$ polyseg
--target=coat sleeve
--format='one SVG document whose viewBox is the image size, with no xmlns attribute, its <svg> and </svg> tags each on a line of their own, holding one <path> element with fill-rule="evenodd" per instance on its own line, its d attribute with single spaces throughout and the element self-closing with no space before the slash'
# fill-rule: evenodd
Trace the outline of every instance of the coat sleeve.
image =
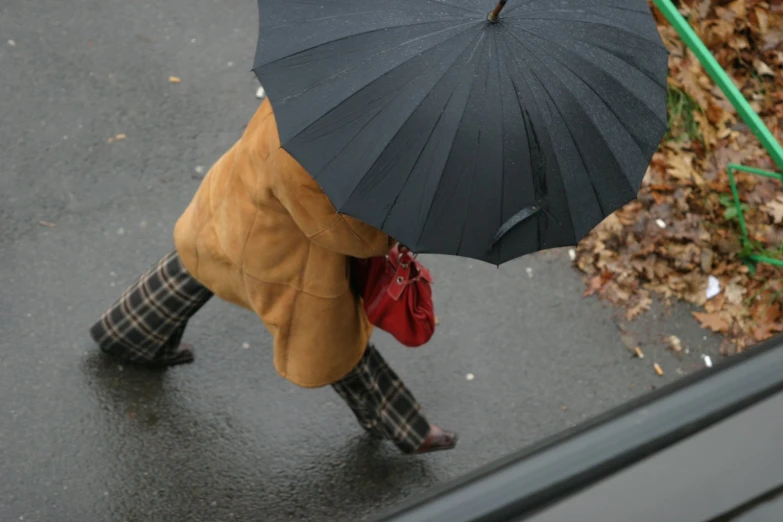
<svg viewBox="0 0 783 522">
<path fill-rule="evenodd" d="M 354 218 L 338 213 L 329 199 L 312 177 L 292 158 L 285 152 L 281 150 L 274 155 L 279 182 L 275 184 L 274 194 L 290 215 L 298 227 L 312 242 L 325 249 L 358 258 L 365 258 L 386 255 L 395 241 L 381 231 Z"/>
</svg>

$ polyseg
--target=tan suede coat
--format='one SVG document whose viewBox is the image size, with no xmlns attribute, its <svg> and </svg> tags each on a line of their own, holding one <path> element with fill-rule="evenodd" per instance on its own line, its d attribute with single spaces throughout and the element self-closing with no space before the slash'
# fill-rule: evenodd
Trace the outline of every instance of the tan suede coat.
<svg viewBox="0 0 783 522">
<path fill-rule="evenodd" d="M 364 353 L 371 331 L 363 308 L 350 292 L 348 256 L 364 258 L 388 253 L 391 241 L 384 233 L 352 218 L 339 214 L 314 180 L 280 145 L 275 119 L 269 101 L 264 101 L 241 138 L 209 171 L 193 199 L 175 226 L 174 237 L 177 250 L 185 266 L 194 277 L 222 299 L 255 311 L 274 337 L 274 364 L 280 375 L 302 387 L 318 387 L 340 380 L 356 365 Z"/>
</svg>

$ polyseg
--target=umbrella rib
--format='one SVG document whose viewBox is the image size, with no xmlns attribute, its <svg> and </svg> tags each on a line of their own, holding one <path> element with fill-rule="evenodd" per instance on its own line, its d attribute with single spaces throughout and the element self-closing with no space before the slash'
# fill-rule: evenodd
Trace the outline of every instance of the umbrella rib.
<svg viewBox="0 0 783 522">
<path fill-rule="evenodd" d="M 429 3 L 440 5 L 453 8 L 471 13 L 471 14 L 475 14 L 479 12 L 478 9 L 474 10 L 465 7 L 452 4 L 439 0 L 428 0 Z"/>
<path fill-rule="evenodd" d="M 469 218 L 466 212 L 466 216 L 461 228 L 460 233 L 460 237 L 455 254 L 459 255 L 459 253 L 462 248 L 462 244 L 464 239 L 465 231 Z M 469 205 L 471 200 L 474 186 L 475 176 L 470 176 L 470 182 L 467 200 Z M 475 169 L 476 159 L 478 152 L 478 147 L 474 152 L 471 171 Z M 479 141 L 481 136 L 481 132 L 479 132 Z"/>
<path fill-rule="evenodd" d="M 506 9 L 506 13 L 509 13 L 536 3 L 539 0 L 526 0 L 528 1 L 523 1 L 519 2 L 509 9 Z"/>
<path fill-rule="evenodd" d="M 583 85 L 590 89 L 609 111 L 616 117 L 627 133 L 637 145 L 640 145 L 629 131 L 627 126 L 610 105 L 606 101 L 595 89 L 590 83 L 582 81 Z M 529 30 L 521 28 L 520 30 L 546 41 L 555 44 L 569 54 L 582 58 L 583 57 L 557 42 L 548 40 Z M 568 63 L 562 60 L 552 53 L 547 53 L 549 57 L 560 64 L 581 80 L 583 80 L 581 76 L 570 67 Z M 660 116 L 653 111 L 649 111 L 660 123 L 667 124 Z M 632 95 L 636 100 L 640 99 L 634 93 L 623 86 L 624 89 Z M 597 129 L 600 126 L 590 118 Z M 586 63 L 597 68 L 595 65 L 582 59 Z M 566 85 L 564 82 L 560 81 L 562 85 Z M 552 73 L 552 68 L 547 67 Z M 607 73 L 610 77 L 612 75 Z M 604 70 L 599 68 L 599 70 Z M 604 140 L 607 145 L 606 140 Z"/>
<path fill-rule="evenodd" d="M 571 137 L 578 155 L 586 173 L 588 173 L 587 178 L 590 184 L 601 212 L 604 216 L 608 215 L 605 210 L 601 202 L 592 179 L 589 174 L 589 170 L 581 150 L 577 145 L 572 132 L 568 125 L 563 125 Z M 572 97 L 574 96 L 564 83 L 547 65 L 545 61 L 541 59 L 519 39 L 512 35 L 530 54 L 550 72 Z M 554 108 L 564 122 L 568 121 L 563 114 L 549 91 L 544 87 L 543 90 L 551 102 Z M 600 132 L 598 132 L 605 144 L 606 142 Z M 540 83 L 544 86 L 544 82 Z"/>
<path fill-rule="evenodd" d="M 501 185 L 500 183 L 501 191 L 499 221 L 499 228 L 503 226 L 505 211 L 505 198 L 502 197 L 505 190 L 506 175 L 505 168 L 506 164 L 505 159 L 506 152 L 505 139 L 501 139 Z M 494 36 L 495 50 L 495 56 L 497 64 L 497 71 L 498 89 L 501 94 L 500 98 L 501 102 L 501 111 L 503 106 L 501 65 L 504 63 L 500 58 L 497 32 Z M 505 117 L 500 118 L 501 131 L 500 136 L 505 137 Z M 498 247 L 498 260 L 502 259 L 503 248 L 504 244 L 500 243 Z M 519 102 L 515 92 L 515 97 Z M 510 71 L 508 75 L 510 78 Z M 508 71 L 506 66 L 507 73 Z M 512 84 L 513 87 L 513 79 Z"/>
<path fill-rule="evenodd" d="M 482 117 L 481 127 L 478 133 L 477 139 L 478 143 L 474 150 L 470 171 L 475 172 L 475 168 L 479 151 L 484 121 Z M 459 240 L 456 252 L 458 255 L 462 248 L 462 244 L 464 239 L 465 231 L 469 218 L 466 211 L 466 215 L 461 228 Z M 469 176 L 470 182 L 467 200 L 468 207 L 470 206 L 475 182 L 475 176 Z"/>
<path fill-rule="evenodd" d="M 522 8 L 527 7 L 539 1 L 540 0 L 530 0 L 530 1 L 515 5 L 511 8 L 506 10 L 505 13 L 508 14 L 517 11 Z M 644 8 L 638 9 L 633 9 L 626 6 L 621 7 L 619 6 L 605 6 L 606 9 L 618 9 L 626 11 L 643 13 L 647 12 Z M 543 10 L 541 11 L 535 11 L 537 12 L 554 11 L 552 10 Z M 596 6 L 587 6 L 590 7 L 598 7 Z"/>
<path fill-rule="evenodd" d="M 334 19 L 341 18 L 347 18 L 353 16 L 366 14 L 375 12 L 377 11 L 372 10 L 368 11 L 363 11 L 346 14 L 341 14 L 301 20 L 292 23 L 295 25 L 302 25 L 313 22 L 317 22 Z M 283 28 L 291 25 L 291 22 L 286 22 L 277 25 L 271 26 L 266 26 L 262 28 L 267 31 Z"/>
<path fill-rule="evenodd" d="M 514 98 L 516 99 L 518 107 L 520 111 L 520 116 L 523 120 L 523 124 L 525 121 L 525 114 L 527 114 L 518 95 L 521 91 L 518 87 L 516 82 L 508 69 L 508 64 L 505 65 L 508 72 L 508 77 L 511 82 L 515 94 Z M 540 251 L 542 245 L 540 225 L 537 229 L 537 246 Z M 531 168 L 531 173 L 533 169 L 532 158 L 532 153 L 529 161 Z M 538 200 L 539 198 L 537 193 L 535 193 L 534 197 L 537 203 L 541 203 Z M 506 44 L 507 49 L 513 58 L 513 54 L 510 48 L 508 48 L 508 44 Z M 535 185 L 535 178 L 533 178 L 534 184 L 534 192 L 537 192 Z M 533 125 L 532 120 L 530 123 L 531 129 Z M 525 126 L 525 131 L 527 135 L 527 126 Z M 570 209 L 569 211 L 569 217 L 571 220 Z M 501 217 L 501 227 L 503 223 L 503 221 Z M 537 223 L 540 223 L 537 216 Z M 529 144 L 529 138 L 528 136 L 528 146 Z"/>
<path fill-rule="evenodd" d="M 506 17 L 509 17 L 511 14 L 529 6 L 539 1 L 540 0 L 528 0 L 530 1 L 520 3 L 515 5 L 509 9 L 506 9 L 505 12 Z M 547 9 L 539 12 L 546 12 L 551 11 L 551 9 Z M 540 11 L 535 11 L 538 12 Z"/>
<path fill-rule="evenodd" d="M 629 12 L 645 14 L 645 15 L 649 13 L 649 10 L 644 7 L 639 8 L 635 9 L 627 6 L 607 6 L 606 9 L 609 10 L 616 10 Z"/>
<path fill-rule="evenodd" d="M 474 173 L 480 148 L 481 141 L 485 120 L 485 114 L 483 111 L 479 128 L 476 147 L 475 147 L 470 171 Z M 456 251 L 457 255 L 461 251 L 467 225 L 469 221 L 469 217 L 466 211 L 466 215 L 461 228 L 459 240 Z M 475 184 L 475 176 L 469 176 L 469 189 L 467 199 L 467 204 L 469 208 L 470 205 Z M 487 68 L 487 75 L 484 79 L 484 90 L 482 98 L 484 100 L 486 99 L 486 95 L 489 72 Z M 478 79 L 476 74 L 469 93 L 473 92 L 473 87 Z M 468 103 L 470 100 L 470 93 L 468 97 Z"/>
</svg>

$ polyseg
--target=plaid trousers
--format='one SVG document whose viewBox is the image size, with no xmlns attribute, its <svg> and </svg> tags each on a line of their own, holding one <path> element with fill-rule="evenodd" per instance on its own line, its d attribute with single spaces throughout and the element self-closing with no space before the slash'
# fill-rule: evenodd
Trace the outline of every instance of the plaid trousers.
<svg viewBox="0 0 783 522">
<path fill-rule="evenodd" d="M 103 351 L 128 362 L 144 364 L 164 363 L 175 358 L 188 320 L 213 297 L 213 293 L 188 274 L 175 249 L 170 252 L 135 281 L 90 329 L 91 336 Z M 418 448 L 427 437 L 430 425 L 421 412 L 421 407 L 411 392 L 371 344 L 357 366 L 342 379 L 332 384 L 333 389 L 344 399 L 363 428 L 375 436 L 392 441 L 402 452 L 409 453 Z"/>
<path fill-rule="evenodd" d="M 391 440 L 402 452 L 409 453 L 417 449 L 424 441 L 429 433 L 430 424 L 421 412 L 421 407 L 411 392 L 373 345 L 369 345 L 359 363 L 346 377 L 332 384 L 333 389 L 342 397 L 351 409 L 362 427 L 370 433 L 380 438 Z"/>
<path fill-rule="evenodd" d="M 137 363 L 164 363 L 175 356 L 188 320 L 213 296 L 212 292 L 195 280 L 185 269 L 175 250 L 166 255 L 133 283 L 90 329 L 91 336 L 103 351 L 127 361 Z"/>
</svg>

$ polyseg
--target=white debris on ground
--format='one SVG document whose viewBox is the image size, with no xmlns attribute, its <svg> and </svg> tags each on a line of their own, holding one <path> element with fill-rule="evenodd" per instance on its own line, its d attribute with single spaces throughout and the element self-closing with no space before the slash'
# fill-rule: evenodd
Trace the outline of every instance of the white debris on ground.
<svg viewBox="0 0 783 522">
<path fill-rule="evenodd" d="M 720 294 L 721 288 L 720 281 L 714 276 L 710 275 L 708 279 L 708 285 L 706 291 L 706 297 L 708 300 L 713 298 Z"/>
<path fill-rule="evenodd" d="M 199 174 L 204 174 L 205 170 L 205 167 L 201 165 L 197 165 L 194 169 L 195 172 Z"/>
<path fill-rule="evenodd" d="M 259 99 L 263 99 L 265 96 L 265 89 L 262 87 L 264 86 L 259 86 L 256 92 L 256 98 Z"/>
<path fill-rule="evenodd" d="M 571 247 L 568 252 L 570 260 L 573 261 L 575 261 L 577 256 L 576 254 L 576 250 L 572 248 Z"/>
<path fill-rule="evenodd" d="M 245 349 L 249 349 L 250 347 L 249 343 L 246 342 L 242 344 L 242 348 Z"/>
<path fill-rule="evenodd" d="M 711 358 L 709 355 L 704 355 L 703 358 L 706 367 L 711 368 L 713 365 Z"/>
<path fill-rule="evenodd" d="M 533 270 L 531 267 L 527 267 L 526 270 L 526 272 L 529 278 L 532 278 L 533 276 Z"/>
<path fill-rule="evenodd" d="M 662 229 L 666 229 L 667 227 L 666 223 L 661 219 L 660 218 L 656 220 L 656 222 L 657 226 Z"/>
<path fill-rule="evenodd" d="M 8 40 L 8 45 L 12 47 L 15 47 L 16 45 L 15 41 L 13 40 Z"/>
<path fill-rule="evenodd" d="M 474 374 L 470 373 L 469 372 L 466 376 L 466 380 L 470 381 L 474 380 L 475 377 Z"/>
</svg>

